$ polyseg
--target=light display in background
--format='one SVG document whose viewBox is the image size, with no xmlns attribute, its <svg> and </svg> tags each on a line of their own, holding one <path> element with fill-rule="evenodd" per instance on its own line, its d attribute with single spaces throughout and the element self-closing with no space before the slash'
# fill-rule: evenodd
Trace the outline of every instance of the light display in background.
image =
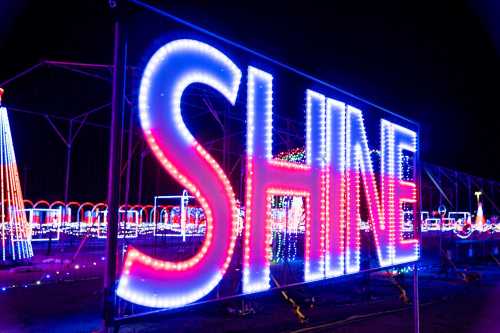
<svg viewBox="0 0 500 333">
<path fill-rule="evenodd" d="M 24 206 L 28 221 L 32 221 L 31 234 L 31 241 L 40 242 L 57 241 L 57 234 L 61 241 L 71 236 L 103 239 L 107 228 L 105 216 L 106 208 L 105 203 L 75 202 L 65 203 L 61 201 L 50 202 L 41 200 L 34 203 L 25 199 Z M 120 224 L 117 238 L 134 238 L 139 237 L 146 238 L 150 236 L 179 238 L 204 237 L 206 229 L 206 218 L 202 208 L 193 204 L 186 205 L 183 212 L 182 205 L 177 199 L 166 203 L 132 205 L 126 212 L 120 208 Z M 296 258 L 298 253 L 293 251 L 286 255 L 286 247 L 295 247 L 305 233 L 305 216 L 304 201 L 302 197 L 274 196 L 271 203 L 271 211 L 273 238 L 273 263 L 292 261 Z M 467 238 L 474 234 L 500 233 L 500 221 L 496 215 L 487 218 L 483 215 L 484 223 L 476 224 L 476 218 L 468 211 L 448 211 L 444 217 L 438 217 L 427 211 L 421 211 L 421 230 L 426 236 L 436 232 L 453 233 L 460 238 Z M 411 205 L 403 204 L 403 238 L 413 238 L 414 215 Z M 286 160 L 290 157 L 298 160 L 305 159 L 304 148 L 297 148 L 279 154 L 279 158 Z M 360 230 L 370 232 L 372 227 L 367 219 L 361 219 Z M 242 224 L 246 211 L 240 207 L 238 233 L 241 237 Z M 182 214 L 186 216 L 185 232 L 183 233 L 181 224 Z M 181 198 L 184 195 L 163 195 L 158 197 Z M 280 234 L 287 232 L 288 238 Z M 372 155 L 378 155 L 376 151 L 372 151 Z"/>
<path fill-rule="evenodd" d="M 292 262 L 296 259 L 299 236 L 305 234 L 305 222 L 304 201 L 302 197 L 280 196 L 282 197 L 274 197 L 271 206 L 272 232 L 273 257 L 271 262 L 275 263 Z"/>
<path fill-rule="evenodd" d="M 415 158 L 417 143 L 416 132 L 382 118 L 380 122 L 380 171 L 375 173 L 362 111 L 317 91 L 304 89 L 306 121 L 304 163 L 292 158 L 285 160 L 273 154 L 273 90 L 280 77 L 253 66 L 246 68 L 246 80 L 241 80 L 242 72 L 230 58 L 210 45 L 194 40 L 185 39 L 170 42 L 156 52 L 146 66 L 141 83 L 139 95 L 140 120 L 146 140 L 163 168 L 196 198 L 204 212 L 206 221 L 205 239 L 198 252 L 189 259 L 181 261 L 166 261 L 151 257 L 134 248 L 128 248 L 117 291 L 118 296 L 133 303 L 151 307 L 177 307 L 197 301 L 209 293 L 221 280 L 229 266 L 240 225 L 240 215 L 232 187 L 225 173 L 211 155 L 200 145 L 186 126 L 181 113 L 181 101 L 184 90 L 193 83 L 207 85 L 225 97 L 229 104 L 234 105 L 238 96 L 246 93 L 247 121 L 246 150 L 246 186 L 244 203 L 245 219 L 243 235 L 242 293 L 259 292 L 271 288 L 272 241 L 274 229 L 279 228 L 273 206 L 279 197 L 300 198 L 304 233 L 304 266 L 303 281 L 313 281 L 360 271 L 360 232 L 367 224 L 372 233 L 380 267 L 415 261 L 419 256 L 419 244 L 415 231 L 416 200 L 417 196 Z M 363 203 L 369 214 L 364 226 L 361 219 Z M 240 88 L 241 81 L 246 83 L 246 89 Z"/>
<path fill-rule="evenodd" d="M 6 107 L 1 107 L 1 99 L 3 92 L 0 88 L 0 159 L 1 213 L 1 261 L 17 261 L 29 258 L 33 256 L 33 251 L 30 239 L 30 227 L 24 209 L 24 203 L 20 183 L 8 116 Z"/>
<path fill-rule="evenodd" d="M 500 221 L 497 216 L 492 215 L 490 219 L 486 219 L 482 211 L 482 204 L 479 203 L 477 212 L 475 218 L 473 219 L 470 212 L 455 212 L 453 211 L 447 212 L 446 216 L 439 216 L 436 211 L 434 215 L 426 211 L 421 211 L 421 231 L 426 234 L 430 234 L 439 232 L 444 233 L 454 233 L 458 238 L 467 239 L 473 235 L 490 234 L 500 233 Z"/>
<path fill-rule="evenodd" d="M 30 228 L 30 238 L 32 242 L 41 241 L 59 241 L 61 232 L 62 220 L 62 207 L 57 208 L 36 208 L 26 209 L 25 211 L 28 217 Z"/>
</svg>

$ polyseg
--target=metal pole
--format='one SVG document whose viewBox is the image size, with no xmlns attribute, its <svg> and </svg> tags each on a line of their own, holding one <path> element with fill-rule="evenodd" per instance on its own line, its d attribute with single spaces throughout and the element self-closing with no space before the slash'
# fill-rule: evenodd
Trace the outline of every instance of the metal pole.
<svg viewBox="0 0 500 333">
<path fill-rule="evenodd" d="M 30 197 L 27 194 L 27 185 L 28 171 L 28 167 L 24 166 L 23 169 L 23 187 L 22 192 L 25 198 L 26 197 Z"/>
<path fill-rule="evenodd" d="M 421 131 L 420 130 L 420 126 L 418 126 L 417 131 L 417 136 L 419 139 L 417 142 L 417 149 L 415 153 L 414 163 L 414 167 L 417 186 L 418 191 L 417 194 L 417 200 L 416 209 L 418 210 L 415 219 L 417 222 L 416 228 L 414 230 L 416 238 L 419 239 L 420 253 L 418 261 L 414 263 L 413 268 L 413 306 L 414 328 L 414 333 L 420 333 L 420 315 L 419 311 L 420 306 L 419 299 L 419 291 L 418 268 L 418 264 L 421 259 L 422 238 L 421 235 L 421 216 L 420 212 L 422 211 L 422 178 L 420 156 L 421 141 L 420 138 Z"/>
<path fill-rule="evenodd" d="M 141 204 L 142 202 L 142 191 L 143 173 L 143 169 L 144 159 L 146 155 L 144 151 L 141 151 L 139 165 L 139 173 L 138 188 L 138 192 L 137 203 Z"/>
<path fill-rule="evenodd" d="M 416 262 L 413 266 L 413 303 L 414 325 L 414 332 L 416 333 L 420 333 L 420 323 L 419 306 L 420 308 L 419 299 L 419 289 L 418 268 L 418 262 Z"/>
<path fill-rule="evenodd" d="M 223 166 L 225 173 L 229 172 L 230 158 L 230 129 L 229 131 L 230 124 L 230 120 L 228 120 L 227 114 L 228 110 L 227 106 L 223 108 L 223 162 Z"/>
<path fill-rule="evenodd" d="M 124 29 L 122 7 L 123 5 L 121 1 L 110 1 L 109 3 L 114 15 L 114 39 L 112 99 L 111 122 L 109 152 L 108 179 L 107 199 L 108 209 L 108 226 L 106 248 L 106 266 L 104 278 L 104 303 L 103 309 L 104 325 L 106 330 L 112 329 L 114 325 L 115 309 L 115 297 L 117 262 L 117 241 L 118 221 L 119 195 L 121 142 L 120 137 L 120 126 L 124 112 L 125 102 L 126 56 L 127 54 L 127 41 Z"/>
<path fill-rule="evenodd" d="M 69 194 L 69 184 L 70 174 L 71 160 L 72 144 L 72 140 L 73 142 L 72 136 L 73 120 L 70 120 L 69 125 L 68 137 L 66 146 L 67 146 L 66 168 L 65 173 L 65 181 L 64 196 L 64 200 L 65 204 L 68 204 Z"/>
<path fill-rule="evenodd" d="M 469 175 L 467 176 L 468 186 L 468 201 L 469 211 L 472 215 L 472 189 L 471 176 Z"/>
<path fill-rule="evenodd" d="M 127 146 L 128 144 L 127 151 L 127 162 L 126 179 L 125 194 L 125 198 L 124 205 L 125 203 L 125 208 L 127 211 L 129 206 L 129 202 L 130 182 L 132 165 L 132 143 L 133 139 L 134 121 L 134 109 L 130 107 L 129 129 Z"/>
<path fill-rule="evenodd" d="M 496 200 L 496 194 L 495 192 L 494 181 L 490 181 L 490 195 L 493 203 L 494 202 L 495 204 Z"/>
<path fill-rule="evenodd" d="M 444 191 L 442 183 L 442 178 L 439 166 L 437 169 L 438 173 L 437 183 L 438 185 L 438 189 L 440 189 L 439 204 L 440 205 L 442 205 L 443 199 Z M 450 204 L 451 206 L 451 203 Z"/>
</svg>

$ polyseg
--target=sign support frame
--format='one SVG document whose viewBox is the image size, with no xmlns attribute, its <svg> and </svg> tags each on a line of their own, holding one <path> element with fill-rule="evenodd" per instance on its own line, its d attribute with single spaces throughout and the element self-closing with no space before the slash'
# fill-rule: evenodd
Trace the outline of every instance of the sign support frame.
<svg viewBox="0 0 500 333">
<path fill-rule="evenodd" d="M 113 15 L 114 21 L 113 25 L 114 31 L 113 70 L 111 119 L 109 151 L 107 199 L 108 210 L 110 213 L 108 217 L 108 234 L 106 240 L 106 261 L 104 277 L 103 296 L 103 332 L 110 332 L 117 331 L 118 327 L 115 321 L 116 299 L 116 287 L 117 283 L 116 279 L 118 255 L 117 251 L 118 243 L 118 210 L 120 203 L 120 159 L 122 147 L 122 141 L 120 127 L 124 118 L 125 108 L 126 73 L 127 57 L 127 39 L 125 17 L 124 13 L 126 0 L 110 0 L 109 5 Z"/>
<path fill-rule="evenodd" d="M 144 2 L 140 0 L 109 0 L 110 8 L 114 13 L 114 60 L 112 90 L 112 110 L 108 180 L 108 192 L 107 199 L 109 212 L 118 211 L 119 199 L 120 172 L 119 167 L 121 146 L 120 133 L 120 125 L 125 112 L 125 99 L 127 47 L 126 24 L 124 14 L 125 4 L 129 3 L 164 16 L 190 28 L 208 35 L 293 72 L 301 76 L 340 92 L 350 97 L 370 105 L 417 126 L 417 137 L 420 138 L 420 128 L 416 122 L 394 113 L 382 107 L 316 78 L 295 68 L 289 66 L 250 49 L 236 42 L 232 41 Z M 118 255 L 117 251 L 118 243 L 118 214 L 109 214 L 108 237 L 106 243 L 106 253 L 107 257 L 104 281 L 104 298 L 103 325 L 104 331 L 116 331 L 121 324 L 133 322 L 156 315 L 172 311 L 172 309 L 161 309 L 151 312 L 133 315 L 126 318 L 116 318 L 116 278 Z M 413 265 L 413 302 L 414 332 L 420 333 L 419 302 L 418 260 Z M 420 141 L 418 141 L 416 153 L 417 185 L 418 183 L 417 208 L 420 209 L 421 201 L 421 178 L 419 157 L 420 153 Z M 416 213 L 417 219 L 416 234 L 420 240 L 420 216 Z M 220 300 L 242 297 L 242 295 L 235 295 Z M 378 271 L 383 268 L 377 268 L 364 272 Z M 193 306 L 198 304 L 187 305 Z"/>
</svg>

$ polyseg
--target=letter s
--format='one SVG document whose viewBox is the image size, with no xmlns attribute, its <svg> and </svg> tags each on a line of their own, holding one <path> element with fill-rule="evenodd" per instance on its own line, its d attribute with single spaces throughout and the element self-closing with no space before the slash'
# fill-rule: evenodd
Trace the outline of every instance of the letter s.
<svg viewBox="0 0 500 333">
<path fill-rule="evenodd" d="M 179 262 L 165 261 L 152 258 L 134 249 L 128 250 L 117 290 L 117 295 L 133 303 L 151 307 L 176 307 L 196 301 L 206 295 L 219 283 L 228 267 L 233 253 L 236 238 L 238 215 L 234 193 L 230 183 L 220 166 L 195 139 L 186 127 L 181 114 L 181 98 L 185 89 L 192 83 L 203 83 L 217 90 L 234 106 L 241 78 L 241 71 L 227 56 L 211 46 L 194 40 L 184 39 L 170 42 L 158 50 L 148 62 L 141 81 L 139 100 L 140 120 L 146 140 L 157 158 L 166 171 L 191 193 L 195 195 L 206 214 L 207 222 L 206 236 L 201 248 L 192 258 Z"/>
</svg>

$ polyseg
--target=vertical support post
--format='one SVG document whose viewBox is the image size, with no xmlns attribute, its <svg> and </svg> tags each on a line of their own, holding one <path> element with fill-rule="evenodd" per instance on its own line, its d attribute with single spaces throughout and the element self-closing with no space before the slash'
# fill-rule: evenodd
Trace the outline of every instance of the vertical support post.
<svg viewBox="0 0 500 333">
<path fill-rule="evenodd" d="M 413 304 L 414 326 L 414 332 L 416 333 L 420 333 L 420 325 L 419 306 L 420 308 L 419 299 L 419 287 L 418 266 L 418 262 L 416 262 L 413 266 Z"/>
<path fill-rule="evenodd" d="M 434 188 L 431 186 L 429 189 L 429 206 L 428 208 L 430 212 L 433 212 L 434 207 L 433 204 L 433 194 Z"/>
<path fill-rule="evenodd" d="M 490 186 L 490 197 L 492 202 L 495 203 L 496 203 L 496 193 L 494 185 L 494 181 L 491 181 L 489 182 Z"/>
<path fill-rule="evenodd" d="M 225 173 L 229 172 L 230 158 L 230 141 L 229 137 L 230 133 L 229 128 L 230 122 L 227 118 L 228 108 L 227 106 L 223 108 L 223 117 L 222 121 L 223 125 L 223 166 Z"/>
<path fill-rule="evenodd" d="M 439 187 L 444 188 L 442 181 L 441 167 L 437 167 L 438 175 L 437 179 L 436 179 L 438 183 Z M 443 203 L 443 196 L 442 191 L 439 191 L 439 205 L 440 207 Z"/>
<path fill-rule="evenodd" d="M 68 204 L 69 196 L 69 183 L 70 175 L 71 161 L 71 157 L 73 138 L 72 139 L 73 120 L 70 120 L 69 124 L 68 137 L 67 141 L 66 142 L 67 151 L 66 162 L 65 179 L 64 196 L 64 201 L 66 205 Z"/>
<path fill-rule="evenodd" d="M 134 109 L 135 108 L 131 107 L 129 117 L 129 125 L 127 143 L 128 147 L 127 148 L 127 162 L 126 179 L 125 194 L 125 198 L 124 202 L 126 212 L 129 208 L 129 202 L 130 194 L 129 196 L 130 188 L 130 183 L 132 164 L 132 147 L 134 124 Z M 124 213 L 127 214 L 127 212 Z"/>
<path fill-rule="evenodd" d="M 469 211 L 472 215 L 472 189 L 471 176 L 469 175 L 467 175 L 468 189 L 468 205 Z"/>
<path fill-rule="evenodd" d="M 127 42 L 126 34 L 123 19 L 123 1 L 110 1 L 109 3 L 114 15 L 114 39 L 112 97 L 111 124 L 110 133 L 107 200 L 108 208 L 108 226 L 106 246 L 106 265 L 104 279 L 104 303 L 103 309 L 104 325 L 106 330 L 112 329 L 114 325 L 115 309 L 115 297 L 117 262 L 117 246 L 118 218 L 119 196 L 121 143 L 120 136 L 120 126 L 124 112 L 126 68 Z"/>
<path fill-rule="evenodd" d="M 416 153 L 415 163 L 416 177 L 417 177 L 416 182 L 418 190 L 417 197 L 417 204 L 416 206 L 418 210 L 416 217 L 417 224 L 414 232 L 415 232 L 420 245 L 420 253 L 418 261 L 414 263 L 413 268 L 413 306 L 414 328 L 414 333 L 420 333 L 420 315 L 419 290 L 418 269 L 418 265 L 421 259 L 422 253 L 421 249 L 423 245 L 422 243 L 421 230 L 421 216 L 420 212 L 422 211 L 422 179 L 421 172 L 420 151 L 421 147 L 420 140 L 421 136 L 420 126 L 418 126 L 417 131 L 417 137 L 418 137 Z"/>
<path fill-rule="evenodd" d="M 138 188 L 138 192 L 137 203 L 141 204 L 142 202 L 142 191 L 143 175 L 143 171 L 144 159 L 146 155 L 146 152 L 143 150 L 141 150 L 139 165 L 139 171 Z"/>
<path fill-rule="evenodd" d="M 23 185 L 22 192 L 25 198 L 30 196 L 27 195 L 27 184 L 28 172 L 28 168 L 29 167 L 25 166 L 23 168 L 23 178 L 22 176 L 23 181 Z"/>
</svg>

